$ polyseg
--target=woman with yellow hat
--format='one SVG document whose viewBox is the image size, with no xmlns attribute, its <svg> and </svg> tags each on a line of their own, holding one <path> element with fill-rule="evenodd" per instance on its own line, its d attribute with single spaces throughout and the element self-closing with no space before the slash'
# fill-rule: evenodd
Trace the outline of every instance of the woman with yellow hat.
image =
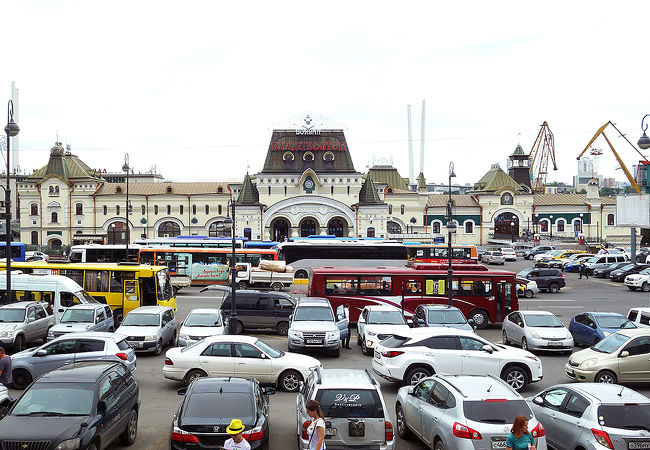
<svg viewBox="0 0 650 450">
<path fill-rule="evenodd" d="M 230 424 L 226 429 L 227 433 L 232 436 L 230 439 L 226 440 L 222 448 L 225 450 L 250 450 L 251 448 L 249 443 L 243 438 L 242 433 L 245 428 L 240 419 L 233 419 Z"/>
</svg>

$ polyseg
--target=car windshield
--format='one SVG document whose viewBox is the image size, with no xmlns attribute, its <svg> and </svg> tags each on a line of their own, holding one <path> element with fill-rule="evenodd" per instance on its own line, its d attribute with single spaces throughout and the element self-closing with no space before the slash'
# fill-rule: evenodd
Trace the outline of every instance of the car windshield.
<svg viewBox="0 0 650 450">
<path fill-rule="evenodd" d="M 330 307 L 324 306 L 299 306 L 295 311 L 293 321 L 334 321 L 333 313 Z"/>
<path fill-rule="evenodd" d="M 595 318 L 599 326 L 602 328 L 625 329 L 630 328 L 636 328 L 633 322 L 632 322 L 625 317 L 621 315 L 613 315 L 609 316 L 596 316 Z"/>
<path fill-rule="evenodd" d="M 326 418 L 384 418 L 384 413 L 382 405 L 376 390 L 364 389 L 320 389 L 317 393 L 316 397 Z"/>
<path fill-rule="evenodd" d="M 19 308 L 0 308 L 0 323 L 4 322 L 13 323 L 22 323 L 24 320 L 26 310 L 22 308 L 18 309 Z"/>
<path fill-rule="evenodd" d="M 270 346 L 264 342 L 260 340 L 259 340 L 255 342 L 255 344 L 259 349 L 263 351 L 269 356 L 273 358 L 277 358 L 283 355 L 284 353 Z"/>
<path fill-rule="evenodd" d="M 530 327 L 565 327 L 562 323 L 555 315 L 539 314 L 526 314 L 524 315 L 526 323 Z"/>
<path fill-rule="evenodd" d="M 465 416 L 468 420 L 485 423 L 500 424 L 511 424 L 517 415 L 523 415 L 531 419 L 533 415 L 525 400 L 521 399 L 519 400 L 494 401 L 486 400 L 470 401 L 468 400 L 464 401 L 463 406 Z"/>
<path fill-rule="evenodd" d="M 124 318 L 121 324 L 123 326 L 159 326 L 160 322 L 160 317 L 158 314 L 136 313 L 132 313 L 127 314 Z"/>
<path fill-rule="evenodd" d="M 525 278 L 531 273 L 532 269 L 528 269 L 521 271 L 518 273 L 517 274 L 518 277 Z"/>
<path fill-rule="evenodd" d="M 614 333 L 592 346 L 591 349 L 602 353 L 606 353 L 610 354 L 614 352 L 618 349 L 624 344 L 632 338 L 618 333 Z"/>
<path fill-rule="evenodd" d="M 431 324 L 465 324 L 466 320 L 463 314 L 458 310 L 449 309 L 451 310 L 429 310 L 427 315 L 428 323 Z"/>
<path fill-rule="evenodd" d="M 370 311 L 367 320 L 367 324 L 379 324 L 396 325 L 400 325 L 407 324 L 403 316 L 400 311 Z"/>
<path fill-rule="evenodd" d="M 95 384 L 74 382 L 56 383 L 36 382 L 23 394 L 11 413 L 12 416 L 60 416 L 89 415 L 92 411 L 93 403 L 95 395 Z"/>
<path fill-rule="evenodd" d="M 650 431 L 650 404 L 627 404 L 609 405 L 603 405 L 599 406 L 597 415 L 602 426 L 630 430 L 643 430 Z"/>
<path fill-rule="evenodd" d="M 189 327 L 216 327 L 221 326 L 221 321 L 220 314 L 216 313 L 190 313 L 187 317 L 183 325 Z"/>
<path fill-rule="evenodd" d="M 81 290 L 74 293 L 74 295 L 78 298 L 81 303 L 99 303 L 98 301 L 84 290 Z"/>
<path fill-rule="evenodd" d="M 75 309 L 71 308 L 66 310 L 61 318 L 60 323 L 94 323 L 94 311 L 89 309 Z"/>
<path fill-rule="evenodd" d="M 182 415 L 184 419 L 192 418 L 197 419 L 209 419 L 217 423 L 225 421 L 218 419 L 225 419 L 229 420 L 234 417 L 241 419 L 254 417 L 253 404 L 250 396 L 251 394 L 239 392 L 203 392 L 192 394 L 185 399 L 182 411 Z"/>
</svg>

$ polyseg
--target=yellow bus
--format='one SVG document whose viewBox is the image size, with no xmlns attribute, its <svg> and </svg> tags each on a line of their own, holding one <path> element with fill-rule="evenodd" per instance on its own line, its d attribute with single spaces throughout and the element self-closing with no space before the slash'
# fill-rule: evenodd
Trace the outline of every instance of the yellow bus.
<svg viewBox="0 0 650 450">
<path fill-rule="evenodd" d="M 167 267 L 163 266 L 140 265 L 136 263 L 55 263 L 33 262 L 12 262 L 12 269 L 26 273 L 61 275 L 69 277 L 81 286 L 98 301 L 109 305 L 114 312 L 115 322 L 120 323 L 124 315 L 133 309 L 143 306 L 153 306 L 157 305 L 172 307 L 176 312 L 176 300 L 173 294 Z M 6 262 L 0 262 L 0 270 L 5 271 Z"/>
</svg>

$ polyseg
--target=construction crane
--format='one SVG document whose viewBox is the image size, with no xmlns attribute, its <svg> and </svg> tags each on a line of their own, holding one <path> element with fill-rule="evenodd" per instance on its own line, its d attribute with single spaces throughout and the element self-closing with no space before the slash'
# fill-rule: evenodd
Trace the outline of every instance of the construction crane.
<svg viewBox="0 0 650 450">
<path fill-rule="evenodd" d="M 637 193 L 641 194 L 641 190 L 637 182 L 634 177 L 627 168 L 604 131 L 610 124 L 642 158 L 639 166 L 648 164 L 648 160 L 627 138 L 616 126 L 615 124 L 609 121 L 599 128 L 595 134 L 577 158 L 579 160 L 601 134 L 608 144 L 621 168 L 624 172 L 628 180 Z"/>
<path fill-rule="evenodd" d="M 531 178 L 533 182 L 533 192 L 537 194 L 542 194 L 545 192 L 546 180 L 548 172 L 548 164 L 549 156 L 553 164 L 553 170 L 557 170 L 555 155 L 554 137 L 546 121 L 544 121 L 536 138 L 529 155 L 531 171 Z"/>
</svg>

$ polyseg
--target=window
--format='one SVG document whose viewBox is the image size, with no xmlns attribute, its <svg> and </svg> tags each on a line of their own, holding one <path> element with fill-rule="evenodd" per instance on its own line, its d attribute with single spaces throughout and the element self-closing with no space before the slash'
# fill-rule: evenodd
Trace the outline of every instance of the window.
<svg viewBox="0 0 650 450">
<path fill-rule="evenodd" d="M 215 343 L 210 346 L 203 351 L 202 356 L 225 357 L 231 357 L 231 343 Z"/>
<path fill-rule="evenodd" d="M 76 203 L 75 208 L 76 206 L 76 215 L 82 215 L 83 213 L 83 207 L 82 203 Z"/>
<path fill-rule="evenodd" d="M 195 215 L 196 215 L 197 211 L 196 205 L 192 205 L 192 214 Z"/>
<path fill-rule="evenodd" d="M 368 227 L 367 230 L 366 237 L 370 238 L 374 238 L 375 236 L 375 228 L 373 227 Z"/>
<path fill-rule="evenodd" d="M 421 400 L 427 402 L 429 395 L 433 388 L 435 383 L 433 380 L 426 380 L 417 385 L 413 392 L 413 396 Z"/>
<path fill-rule="evenodd" d="M 347 186 L 347 195 L 351 194 L 350 193 L 350 186 Z"/>
<path fill-rule="evenodd" d="M 544 402 L 544 406 L 554 409 L 559 410 L 565 398 L 568 393 L 565 389 L 553 389 L 546 392 L 543 396 Z"/>
<path fill-rule="evenodd" d="M 473 234 L 474 228 L 474 223 L 471 221 L 467 221 L 465 224 L 465 234 Z"/>
<path fill-rule="evenodd" d="M 394 221 L 388 221 L 387 224 L 387 232 L 390 234 L 398 234 L 402 232 L 401 226 L 396 222 Z"/>
<path fill-rule="evenodd" d="M 388 276 L 361 276 L 359 283 L 359 295 L 392 295 L 392 277 Z"/>
<path fill-rule="evenodd" d="M 639 320 L 639 324 L 640 323 L 644 325 L 650 325 L 650 314 L 643 313 L 642 312 Z"/>
<path fill-rule="evenodd" d="M 34 245 L 38 245 L 38 232 L 36 231 L 32 231 L 31 234 L 31 244 Z"/>
<path fill-rule="evenodd" d="M 400 212 L 402 215 L 405 214 L 405 205 L 401 204 L 403 205 L 400 205 Z"/>
<path fill-rule="evenodd" d="M 109 271 L 86 270 L 85 275 L 85 287 L 86 291 L 91 292 L 109 292 Z"/>
<path fill-rule="evenodd" d="M 210 210 L 209 205 L 205 205 L 205 214 L 208 215 Z"/>
<path fill-rule="evenodd" d="M 334 193 L 334 186 L 331 186 L 330 189 L 331 195 L 335 194 Z"/>
<path fill-rule="evenodd" d="M 103 214 L 106 215 L 107 215 L 107 206 L 103 206 Z"/>
<path fill-rule="evenodd" d="M 429 403 L 437 407 L 442 408 L 446 408 L 447 400 L 450 396 L 450 392 L 443 386 L 439 383 L 436 383 L 432 392 L 429 399 Z"/>
<path fill-rule="evenodd" d="M 180 205 L 179 208 L 179 214 L 182 215 L 183 215 L 184 210 L 184 206 L 182 205 Z"/>
<path fill-rule="evenodd" d="M 218 214 L 221 215 L 222 213 L 222 209 L 223 211 L 222 205 L 218 205 Z"/>
<path fill-rule="evenodd" d="M 573 224 L 574 231 L 582 232 L 582 224 L 581 219 L 574 219 Z"/>
<path fill-rule="evenodd" d="M 432 223 L 432 233 L 434 233 L 439 234 L 441 231 L 441 223 L 438 221 Z"/>
<path fill-rule="evenodd" d="M 344 278 L 334 277 L 332 278 L 328 277 L 326 282 L 326 286 L 325 288 L 326 294 L 337 295 L 343 295 L 356 294 L 357 288 L 357 278 Z"/>
<path fill-rule="evenodd" d="M 30 206 L 30 215 L 34 216 L 37 215 L 38 215 L 38 206 L 36 203 L 32 203 Z"/>
<path fill-rule="evenodd" d="M 120 206 L 118 205 L 115 206 L 116 215 L 120 215 Z"/>
<path fill-rule="evenodd" d="M 566 404 L 565 408 L 565 412 L 570 415 L 577 417 L 581 417 L 589 405 L 589 403 L 584 399 L 574 394 L 572 394 Z"/>
<path fill-rule="evenodd" d="M 544 220 L 540 221 L 540 231 L 543 233 L 545 233 L 549 231 L 549 221 L 547 220 Z"/>
<path fill-rule="evenodd" d="M 504 193 L 501 197 L 500 203 L 502 204 L 500 205 L 513 205 L 514 203 L 514 199 L 511 193 Z"/>
<path fill-rule="evenodd" d="M 141 214 L 143 215 L 147 214 L 146 213 L 145 205 L 142 205 L 141 208 Z"/>
<path fill-rule="evenodd" d="M 483 346 L 486 345 L 482 341 L 469 337 L 459 336 L 460 343 L 462 351 L 463 350 L 478 351 L 482 350 Z"/>
<path fill-rule="evenodd" d="M 59 274 L 67 277 L 71 279 L 81 286 L 83 286 L 84 280 L 84 274 L 83 270 L 73 269 L 60 269 Z"/>
<path fill-rule="evenodd" d="M 650 337 L 641 337 L 636 339 L 626 346 L 624 349 L 629 352 L 630 356 L 642 355 L 646 355 L 650 353 Z"/>
<path fill-rule="evenodd" d="M 393 211 L 393 209 L 392 205 L 389 205 L 388 208 L 388 214 L 391 215 L 392 215 Z"/>
<path fill-rule="evenodd" d="M 234 347 L 235 353 L 235 357 L 247 358 L 251 358 L 262 359 L 262 353 L 256 348 L 250 345 L 244 344 L 235 344 Z"/>
<path fill-rule="evenodd" d="M 171 206 L 169 205 L 166 206 L 167 215 L 171 215 Z"/>
<path fill-rule="evenodd" d="M 180 226 L 174 222 L 170 221 L 166 221 L 161 224 L 158 229 L 158 237 L 175 237 L 180 235 Z"/>
<path fill-rule="evenodd" d="M 561 219 L 557 221 L 557 223 L 556 227 L 558 232 L 564 232 L 565 230 L 565 221 Z"/>
<path fill-rule="evenodd" d="M 104 350 L 104 341 L 85 339 L 79 340 L 79 347 L 77 351 L 78 353 L 93 352 L 98 352 Z"/>
<path fill-rule="evenodd" d="M 432 337 L 426 340 L 426 348 L 434 349 L 457 350 L 457 342 L 455 337 L 451 336 L 435 336 L 437 337 Z"/>
<path fill-rule="evenodd" d="M 56 212 L 52 212 L 51 215 L 51 222 L 54 223 L 58 223 L 58 214 Z"/>
<path fill-rule="evenodd" d="M 155 205 L 154 208 L 154 215 L 157 215 L 158 213 L 158 205 Z"/>
<path fill-rule="evenodd" d="M 76 344 L 76 340 L 63 340 L 65 341 L 60 341 L 52 344 L 45 348 L 47 355 L 69 354 L 74 352 Z"/>
<path fill-rule="evenodd" d="M 615 224 L 615 218 L 614 214 L 608 214 L 607 217 L 607 225 L 610 226 L 614 226 Z"/>
<path fill-rule="evenodd" d="M 132 272 L 122 271 L 112 271 L 110 281 L 110 292 L 123 292 L 123 281 L 129 279 L 133 279 L 134 275 Z"/>
</svg>

